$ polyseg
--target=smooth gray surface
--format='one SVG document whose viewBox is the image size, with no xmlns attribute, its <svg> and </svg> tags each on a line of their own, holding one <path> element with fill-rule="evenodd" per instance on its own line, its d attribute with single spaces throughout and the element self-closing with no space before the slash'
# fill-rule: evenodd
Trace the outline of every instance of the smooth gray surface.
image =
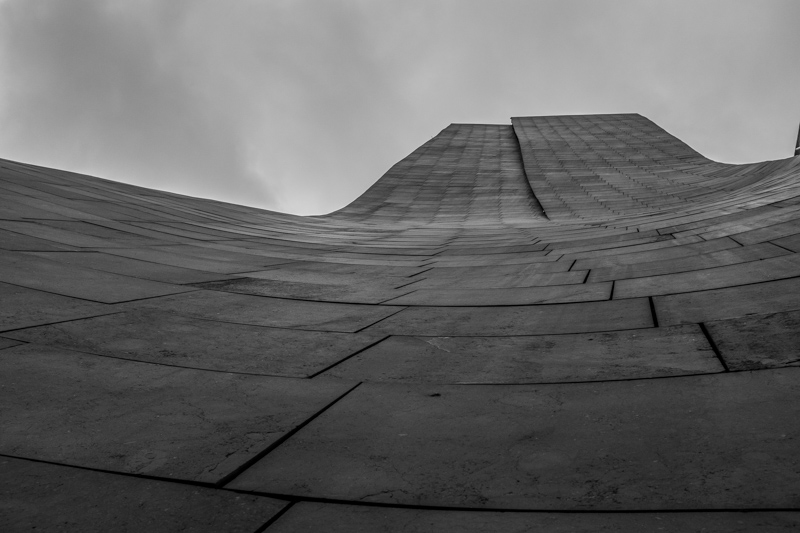
<svg viewBox="0 0 800 533">
<path fill-rule="evenodd" d="M 77 267 L 28 254 L 7 251 L 0 256 L 0 281 L 21 286 L 103 303 L 114 303 L 196 290 L 195 288 L 157 282 Z"/>
<path fill-rule="evenodd" d="M 692 532 L 715 533 L 788 532 L 800 529 L 800 512 L 765 512 L 755 513 L 733 512 L 643 513 L 563 513 L 481 512 L 428 510 L 328 504 L 301 502 L 293 507 L 267 530 L 271 533 L 302 533 L 314 531 L 324 531 L 332 533 L 433 533 L 448 532 L 481 533 L 492 531 L 507 533 L 551 533 L 640 532 L 679 533 Z"/>
<path fill-rule="evenodd" d="M 39 223 L 32 221 L 12 221 L 0 220 L 0 229 L 19 234 L 28 236 L 58 244 L 76 247 L 105 247 L 110 246 L 116 241 L 111 241 L 95 236 L 49 226 L 45 223 Z"/>
<path fill-rule="evenodd" d="M 54 251 L 77 250 L 78 248 L 28 236 L 23 234 L 0 230 L 0 249 L 16 251 Z"/>
<path fill-rule="evenodd" d="M 609 300 L 611 293 L 611 283 L 595 283 L 589 284 L 555 285 L 543 287 L 530 287 L 479 289 L 420 289 L 408 294 L 387 301 L 386 303 L 396 305 L 455 306 L 492 306 L 564 303 Z"/>
<path fill-rule="evenodd" d="M 598 333 L 557 335 L 490 337 L 414 337 L 392 336 L 328 371 L 327 375 L 356 380 L 379 381 L 464 383 L 530 383 L 586 381 L 642 378 L 720 372 L 723 368 L 698 325 L 681 326 Z"/>
<path fill-rule="evenodd" d="M 243 263 L 224 261 L 190 256 L 163 250 L 159 247 L 137 249 L 111 249 L 103 250 L 104 253 L 160 264 L 202 271 L 211 273 L 228 274 L 259 270 L 271 262 L 265 260 L 251 263 Z"/>
<path fill-rule="evenodd" d="M 181 284 L 195 283 L 225 279 L 231 277 L 227 275 L 200 271 L 127 258 L 99 252 L 72 252 L 66 253 L 52 252 L 38 252 L 34 255 L 55 261 L 106 272 L 166 283 Z"/>
<path fill-rule="evenodd" d="M 724 250 L 698 255 L 694 255 L 667 260 L 592 268 L 588 281 L 593 282 L 655 276 L 700 270 L 748 262 L 788 254 L 787 250 L 769 243 L 763 243 L 755 245 Z"/>
<path fill-rule="evenodd" d="M 615 510 L 790 508 L 800 507 L 800 458 L 796 454 L 800 430 L 800 369 L 790 368 L 759 372 L 622 382 L 507 387 L 363 384 L 230 484 L 233 488 L 349 500 L 440 506 L 520 509 Z"/>
<path fill-rule="evenodd" d="M 238 494 L 206 488 L 104 473 L 5 457 L 0 457 L 0 529 L 8 533 L 26 531 L 99 533 L 116 532 L 122 533 L 186 531 L 216 533 L 221 531 L 251 533 L 260 527 L 285 506 L 286 502 L 269 498 Z"/>
<path fill-rule="evenodd" d="M 395 289 L 395 285 L 402 285 L 407 283 L 407 279 L 354 283 L 349 285 L 294 282 L 262 279 L 252 279 L 247 276 L 239 279 L 201 283 L 193 286 L 205 289 L 244 294 L 325 302 L 377 304 L 407 293 L 411 289 Z"/>
<path fill-rule="evenodd" d="M 111 313 L 115 311 L 107 305 L 50 293 L 0 282 L 0 330 L 4 331 L 75 319 Z"/>
<path fill-rule="evenodd" d="M 471 268 L 441 267 L 424 273 L 424 280 L 420 282 L 418 288 L 433 289 L 451 288 L 470 289 L 487 289 L 548 286 L 553 285 L 559 285 L 582 284 L 586 278 L 587 271 L 559 271 L 551 272 L 541 271 L 537 268 L 526 269 L 522 268 L 512 274 L 497 273 L 495 268 L 487 269 L 479 267 Z M 560 265 L 557 263 L 547 263 L 547 265 Z M 525 266 L 536 267 L 535 264 Z M 561 268 L 567 268 L 562 263 Z"/>
<path fill-rule="evenodd" d="M 13 376 L 0 391 L 0 424 L 5 429 L 0 435 L 0 453 L 76 465 L 205 482 L 217 482 L 347 390 L 348 383 L 313 382 L 192 370 L 95 356 L 35 345 L 26 345 L 0 351 L 2 375 Z"/>
<path fill-rule="evenodd" d="M 629 298 L 676 293 L 682 293 L 752 284 L 800 276 L 800 254 L 790 254 L 785 256 L 771 258 L 734 265 L 666 275 L 620 280 L 615 284 L 614 298 Z"/>
<path fill-rule="evenodd" d="M 745 370 L 769 368 L 800 364 L 800 311 L 760 315 L 751 315 L 736 319 L 708 322 L 706 326 L 730 370 Z"/>
<path fill-rule="evenodd" d="M 301 331 L 196 319 L 152 310 L 141 310 L 115 314 L 86 320 L 78 320 L 50 326 L 36 327 L 8 333 L 8 337 L 41 344 L 98 354 L 176 366 L 258 374 L 304 377 L 319 371 L 383 338 L 368 334 Z"/>
<path fill-rule="evenodd" d="M 3 349 L 8 348 L 22 344 L 22 342 L 17 341 L 13 339 L 8 338 L 0 337 L 0 349 Z"/>
<path fill-rule="evenodd" d="M 652 297 L 660 326 L 687 323 L 696 323 L 715 320 L 741 317 L 752 314 L 765 314 L 773 312 L 800 310 L 800 278 L 774 281 L 721 289 Z"/>
<path fill-rule="evenodd" d="M 638 251 L 630 250 L 626 247 L 602 257 L 577 259 L 573 268 L 577 270 L 589 270 L 599 267 L 609 267 L 663 261 L 680 260 L 688 257 L 704 255 L 728 249 L 739 248 L 739 244 L 729 238 L 722 238 L 709 241 L 702 241 L 679 246 L 652 250 Z"/>
<path fill-rule="evenodd" d="M 647 328 L 653 325 L 649 302 L 645 299 L 630 299 L 628 300 L 542 305 L 497 307 L 493 308 L 479 307 L 410 307 L 369 328 L 368 332 L 377 332 L 395 335 L 466 336 L 502 336 L 592 332 Z"/>
<path fill-rule="evenodd" d="M 197 291 L 174 297 L 155 298 L 117 306 L 117 310 L 140 309 L 151 309 L 172 312 L 192 317 L 244 324 L 310 330 L 341 332 L 356 332 L 399 311 L 401 307 L 344 304 L 282 299 L 226 293 L 217 291 L 195 290 Z"/>
</svg>

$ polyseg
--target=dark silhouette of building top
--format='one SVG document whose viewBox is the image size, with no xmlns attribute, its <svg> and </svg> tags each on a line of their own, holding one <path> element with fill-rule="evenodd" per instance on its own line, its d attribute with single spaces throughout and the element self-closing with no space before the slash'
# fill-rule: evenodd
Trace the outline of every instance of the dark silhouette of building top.
<svg viewBox="0 0 800 533">
<path fill-rule="evenodd" d="M 798 130 L 798 134 L 796 142 L 796 146 L 795 148 L 794 155 L 796 156 L 800 155 L 800 127 Z"/>
<path fill-rule="evenodd" d="M 324 216 L 302 217 L 167 193 L 13 161 L 0 160 L 0 396 L 1 529 L 268 531 L 693 530 L 791 530 L 800 527 L 800 461 L 797 457 L 800 405 L 800 157 L 737 166 L 711 161 L 639 114 L 515 117 L 509 125 L 452 124 L 394 166 L 352 204 Z"/>
</svg>

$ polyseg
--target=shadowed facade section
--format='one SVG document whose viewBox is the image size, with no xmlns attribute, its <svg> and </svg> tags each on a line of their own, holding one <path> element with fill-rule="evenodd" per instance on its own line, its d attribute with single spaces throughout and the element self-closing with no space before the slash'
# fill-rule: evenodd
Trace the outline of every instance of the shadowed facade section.
<svg viewBox="0 0 800 533">
<path fill-rule="evenodd" d="M 453 124 L 398 163 L 353 203 L 327 216 L 301 217 L 157 191 L 0 159 L 0 387 L 0 529 L 146 530 L 249 531 L 611 531 L 628 530 L 789 531 L 800 527 L 800 460 L 796 455 L 800 404 L 800 157 L 742 165 L 713 163 L 639 114 L 512 118 L 510 125 Z"/>
</svg>

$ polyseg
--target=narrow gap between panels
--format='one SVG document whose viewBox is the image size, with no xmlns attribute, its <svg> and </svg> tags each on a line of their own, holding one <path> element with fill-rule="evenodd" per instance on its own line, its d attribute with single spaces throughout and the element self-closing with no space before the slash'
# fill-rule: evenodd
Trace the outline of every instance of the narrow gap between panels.
<svg viewBox="0 0 800 533">
<path fill-rule="evenodd" d="M 270 526 L 276 522 L 295 505 L 298 501 L 291 501 L 281 509 L 261 526 L 252 533 L 262 533 L 267 530 Z"/>
<path fill-rule="evenodd" d="M 0 283 L 33 291 L 35 291 L 58 296 L 64 298 L 68 298 L 100 305 L 114 305 L 122 303 L 126 303 L 129 301 L 110 302 L 106 302 L 60 293 L 50 290 L 22 285 L 3 280 Z M 164 296 L 169 296 L 192 292 L 196 291 L 179 291 L 181 292 L 172 293 L 150 297 L 144 298 L 142 299 L 152 298 L 156 298 Z M 178 287 L 184 287 L 184 285 L 175 285 Z"/>
<path fill-rule="evenodd" d="M 657 316 L 654 304 L 653 298 L 651 295 L 648 299 L 652 317 L 652 322 L 653 320 L 654 327 L 659 327 L 658 319 Z"/>
<path fill-rule="evenodd" d="M 58 321 L 50 322 L 28 326 L 7 329 L 0 331 L 0 335 L 35 328 L 55 325 L 78 321 L 110 316 L 123 313 L 126 311 L 110 311 L 112 312 L 95 315 L 67 319 Z M 17 338 L 12 340 L 18 340 Z"/>
<path fill-rule="evenodd" d="M 723 367 L 726 372 L 731 372 L 716 343 L 710 334 L 704 322 L 700 322 L 699 326 L 702 332 L 707 340 L 713 351 Z"/>
<path fill-rule="evenodd" d="M 622 509 L 618 510 L 598 509 L 558 509 L 544 508 L 540 509 L 520 508 L 507 508 L 455 506 L 441 505 L 425 505 L 353 500 L 308 496 L 293 496 L 277 493 L 236 489 L 223 489 L 236 493 L 268 497 L 279 499 L 290 499 L 298 503 L 302 502 L 369 507 L 431 511 L 476 512 L 487 513 L 524 513 L 528 514 L 549 513 L 565 515 L 574 514 L 683 514 L 715 512 L 713 513 L 750 512 L 800 512 L 800 507 L 764 508 L 739 508 L 735 509 L 715 508 L 660 509 Z"/>
<path fill-rule="evenodd" d="M 221 488 L 228 484 L 248 469 L 286 441 L 314 420 L 339 401 L 361 385 L 361 381 L 336 398 L 313 415 L 286 433 L 259 453 L 256 454 L 241 465 L 215 483 L 214 486 Z"/>
<path fill-rule="evenodd" d="M 308 376 L 300 375 L 270 374 L 208 368 L 179 365 L 141 359 L 128 358 L 110 354 L 94 352 L 76 348 L 65 347 L 57 344 L 46 344 L 33 341 L 29 341 L 14 339 L 10 339 L 33 347 L 40 346 L 46 348 L 60 350 L 77 354 L 108 359 L 177 369 L 182 370 L 198 371 L 215 373 L 256 377 L 264 377 L 286 379 L 307 379 Z M 15 345 L 4 349 L 18 347 L 21 345 Z"/>
<path fill-rule="evenodd" d="M 353 332 L 354 333 L 359 333 L 385 320 L 394 316 L 402 311 L 407 309 L 407 307 L 402 307 L 394 312 L 384 317 Z M 410 291 L 413 292 L 415 291 Z"/>
<path fill-rule="evenodd" d="M 378 302 L 378 306 L 379 305 L 387 304 L 389 306 L 396 305 L 391 303 L 393 301 L 402 298 L 418 291 L 418 289 L 414 289 L 398 296 L 393 296 L 385 300 Z M 412 306 L 415 304 L 399 304 L 402 305 L 408 305 Z"/>
<path fill-rule="evenodd" d="M 392 335 L 387 335 L 382 338 L 364 347 L 357 350 L 351 354 L 310 375 L 307 377 L 310 379 L 322 374 L 348 360 L 379 344 L 388 339 Z"/>
<path fill-rule="evenodd" d="M 401 288 L 405 287 L 414 283 L 415 283 L 426 280 L 428 278 L 420 278 L 422 279 L 418 279 L 405 284 L 394 288 L 393 290 L 397 290 Z"/>
<path fill-rule="evenodd" d="M 797 252 L 778 244 L 773 241 L 765 241 L 768 242 L 768 243 L 778 247 L 787 251 L 793 254 Z"/>
<path fill-rule="evenodd" d="M 212 489 L 215 488 L 214 484 L 209 482 L 204 482 L 178 478 L 170 478 L 138 473 L 111 470 L 99 468 L 57 462 L 48 460 L 14 455 L 12 454 L 0 453 L 0 457 L 21 460 L 50 465 L 76 469 L 86 471 L 112 475 L 116 475 L 153 481 L 159 481 Z"/>
<path fill-rule="evenodd" d="M 199 288 L 191 284 L 184 284 L 180 285 L 175 285 L 183 288 L 187 287 L 191 287 L 195 290 L 185 290 L 178 292 L 157 295 L 120 301 L 116 302 L 113 302 L 107 305 L 128 304 L 133 303 L 165 297 L 175 296 L 200 292 L 202 288 Z M 106 303 L 105 301 L 100 303 Z"/>
</svg>

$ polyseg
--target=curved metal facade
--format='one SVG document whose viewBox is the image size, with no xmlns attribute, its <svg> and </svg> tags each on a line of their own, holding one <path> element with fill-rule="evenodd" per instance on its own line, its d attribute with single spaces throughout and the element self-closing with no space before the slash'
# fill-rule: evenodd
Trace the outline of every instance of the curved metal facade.
<svg viewBox="0 0 800 533">
<path fill-rule="evenodd" d="M 647 530 L 798 528 L 800 500 L 800 425 L 800 157 L 738 166 L 710 161 L 642 116 L 628 114 L 513 118 L 510 125 L 453 124 L 399 162 L 352 204 L 326 216 L 300 217 L 156 191 L 12 161 L 0 161 L 0 320 L 2 499 L 0 522 L 8 530 L 70 526 L 77 530 L 159 530 L 324 531 Z"/>
</svg>

